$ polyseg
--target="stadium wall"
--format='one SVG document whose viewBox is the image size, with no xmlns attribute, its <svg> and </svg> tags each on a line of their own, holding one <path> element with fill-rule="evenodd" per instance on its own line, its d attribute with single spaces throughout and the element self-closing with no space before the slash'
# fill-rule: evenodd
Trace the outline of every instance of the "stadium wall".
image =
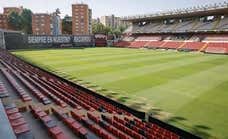
<svg viewBox="0 0 228 139">
<path fill-rule="evenodd" d="M 1 41 L 0 42 L 1 48 L 4 48 L 9 50 L 16 49 L 20 49 L 39 48 L 53 48 L 72 47 L 91 47 L 95 46 L 95 42 L 94 35 L 60 35 L 56 36 L 46 35 L 26 35 L 19 32 L 4 32 L 2 35 L 0 34 L 0 40 L 3 38 L 3 40 Z M 3 42 L 5 42 L 5 47 L 2 45 L 4 44 Z M 3 37 L 1 37 L 1 36 L 5 36 Z"/>
</svg>

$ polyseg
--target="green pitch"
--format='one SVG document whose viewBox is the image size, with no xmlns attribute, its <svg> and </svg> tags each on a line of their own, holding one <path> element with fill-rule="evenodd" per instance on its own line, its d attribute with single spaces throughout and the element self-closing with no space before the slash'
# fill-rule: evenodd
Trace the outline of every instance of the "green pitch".
<svg viewBox="0 0 228 139">
<path fill-rule="evenodd" d="M 205 138 L 219 138 L 228 139 L 228 55 L 217 55 L 194 53 L 177 52 L 171 51 L 149 50 L 110 48 L 87 48 L 85 49 L 57 49 L 35 50 L 17 51 L 13 53 L 39 66 L 47 69 L 61 76 L 90 88 L 96 90 L 100 93 L 127 105 L 136 109 L 151 113 L 158 118 Z"/>
</svg>

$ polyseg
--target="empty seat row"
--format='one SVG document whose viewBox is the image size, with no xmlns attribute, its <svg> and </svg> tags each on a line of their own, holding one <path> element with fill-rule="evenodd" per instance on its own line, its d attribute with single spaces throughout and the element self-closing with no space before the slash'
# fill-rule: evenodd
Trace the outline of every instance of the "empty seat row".
<svg viewBox="0 0 228 139">
<path fill-rule="evenodd" d="M 15 104 L 11 104 L 9 105 L 5 105 L 5 110 L 7 115 L 12 128 L 14 132 L 18 139 L 24 139 L 22 138 L 31 139 L 33 138 L 33 136 L 29 126 L 25 120 L 23 116 L 19 111 L 19 110 L 16 106 Z"/>
<path fill-rule="evenodd" d="M 117 117 L 118 116 L 114 116 L 113 119 L 115 121 L 116 121 L 121 124 L 129 128 L 128 130 L 128 131 L 129 133 L 132 131 L 129 131 L 130 130 L 134 130 L 133 131 L 138 133 L 142 135 L 143 136 L 147 135 L 146 134 L 146 130 L 145 132 L 144 128 L 137 127 L 134 122 L 129 122 L 128 120 L 128 122 L 122 119 Z"/>
<path fill-rule="evenodd" d="M 54 101 L 59 105 L 64 108 L 67 107 L 67 104 L 58 97 L 61 96 L 66 97 L 64 96 L 54 88 L 49 85 L 43 81 L 39 78 L 34 76 L 30 77 L 34 79 L 32 80 L 34 80 L 39 84 L 41 85 L 39 86 L 43 86 L 43 89 L 46 88 L 45 90 L 48 90 L 45 92 L 47 92 L 50 97 L 51 95 L 51 99 L 52 97 Z"/>
<path fill-rule="evenodd" d="M 183 47 L 179 49 L 184 50 L 198 51 L 202 49 L 200 48 L 202 48 L 207 44 L 203 42 L 186 42 L 183 46 Z"/>
<path fill-rule="evenodd" d="M 44 104 L 46 105 L 51 103 L 51 102 L 48 97 L 47 97 L 36 88 L 29 82 L 24 78 L 23 79 L 22 75 L 19 74 L 21 73 L 17 73 L 13 72 L 16 77 L 27 87 L 34 96 L 37 96 L 35 97 L 39 99 L 37 100 L 39 100 Z"/>
<path fill-rule="evenodd" d="M 9 96 L 8 92 L 5 86 L 1 81 L 0 84 L 0 98 L 4 98 Z"/>
<path fill-rule="evenodd" d="M 113 44 L 115 45 L 113 46 L 120 47 L 126 47 L 130 46 L 130 42 L 126 41 L 121 41 Z"/>
<path fill-rule="evenodd" d="M 154 124 L 150 124 L 142 121 L 136 118 L 129 113 L 115 105 L 102 99 L 97 97 L 92 94 L 85 92 L 70 85 L 52 76 L 47 74 L 42 71 L 27 64 L 11 55 L 4 54 L 0 53 L 1 59 L 3 55 L 4 55 L 3 61 L 5 61 L 4 66 L 9 69 L 10 73 L 16 77 L 34 94 L 42 92 L 43 96 L 50 98 L 54 101 L 60 106 L 61 106 L 61 102 L 65 103 L 66 105 L 62 107 L 64 108 L 68 105 L 72 106 L 75 110 L 71 111 L 72 117 L 56 110 L 54 111 L 71 130 L 75 132 L 75 134 L 83 138 L 88 138 L 89 129 L 98 136 L 102 138 L 122 138 L 120 139 L 136 138 L 140 139 L 147 138 L 171 138 L 175 139 L 180 137 L 177 135 L 161 127 Z M 56 125 L 55 121 L 43 111 L 39 107 L 34 109 L 31 105 L 31 109 L 35 117 L 42 121 L 43 125 L 48 128 L 50 135 L 54 138 L 64 137 L 62 130 L 58 126 L 53 129 L 48 127 L 49 123 Z M 103 113 L 108 112 L 107 116 L 101 115 L 96 111 L 99 111 Z M 115 115 L 121 115 L 120 117 L 126 117 L 123 119 L 118 116 L 114 116 L 112 119 L 110 114 Z M 135 46 L 137 47 L 140 45 L 136 44 Z M 85 110 L 88 112 L 85 114 Z"/>
<path fill-rule="evenodd" d="M 165 42 L 161 41 L 151 41 L 147 43 L 145 47 L 150 48 L 159 48 L 161 46 L 163 46 L 161 45 Z"/>
<path fill-rule="evenodd" d="M 228 43 L 208 43 L 207 48 L 206 47 L 205 52 L 210 53 L 226 54 L 228 54 Z"/>
<path fill-rule="evenodd" d="M 133 41 L 133 43 L 132 41 L 128 47 L 131 48 L 140 48 L 144 47 L 147 42 L 148 41 Z"/>
<path fill-rule="evenodd" d="M 45 93 L 45 95 L 49 97 L 54 101 L 56 102 L 56 104 L 60 105 L 62 107 L 66 107 L 66 104 L 60 99 L 55 95 L 52 93 L 48 91 L 50 90 L 48 90 L 42 85 L 37 81 L 39 80 L 34 80 L 34 78 L 30 77 L 29 76 L 24 74 L 25 77 L 33 84 L 38 88 L 44 93 Z"/>
<path fill-rule="evenodd" d="M 46 129 L 47 127 L 48 132 L 53 139 L 67 139 L 69 138 L 57 124 L 56 121 L 55 121 L 45 112 L 39 107 L 35 106 L 31 106 L 30 104 L 29 108 L 30 107 L 32 113 L 36 119 L 40 120 L 45 127 Z"/>
<path fill-rule="evenodd" d="M 82 100 L 87 102 L 86 103 L 82 102 L 81 101 L 81 105 L 87 109 L 88 109 L 92 108 L 87 104 L 91 104 L 92 105 L 90 102 L 92 102 L 87 100 L 88 99 L 84 99 Z M 114 111 L 113 110 L 112 105 L 111 105 L 107 107 L 107 110 L 110 112 Z M 71 104 L 75 105 L 76 104 L 71 101 Z M 93 104 L 94 107 L 96 105 L 94 104 Z M 116 110 L 119 111 L 120 113 L 120 110 Z M 62 97 L 64 97 L 63 94 Z M 97 105 L 96 108 L 98 108 Z M 69 103 L 69 98 L 68 101 Z M 63 85 L 65 85 L 64 83 Z M 59 83 L 58 84 L 59 86 Z M 61 99 L 62 99 L 62 98 L 61 97 Z M 81 97 L 81 99 L 82 99 L 82 98 Z M 106 103 L 105 102 L 105 104 L 106 104 Z M 112 110 L 111 111 L 111 109 L 112 109 Z"/>
<path fill-rule="evenodd" d="M 103 132 L 103 134 L 102 134 L 101 135 L 102 138 L 102 135 L 106 133 L 106 139 L 107 138 L 111 138 L 109 139 L 114 138 L 109 134 L 110 133 L 111 133 L 116 137 L 118 137 L 122 139 L 128 139 L 132 138 L 120 130 L 116 128 L 110 124 L 100 118 L 100 116 L 93 114 L 95 113 L 89 112 L 87 114 L 88 118 L 89 118 L 101 127 L 101 129 L 99 128 L 101 131 L 100 131 L 101 133 Z M 104 128 L 107 132 L 110 132 L 108 133 L 107 133 L 104 130 Z"/>
<path fill-rule="evenodd" d="M 88 132 L 81 124 L 71 117 L 70 117 L 66 114 L 56 109 L 53 109 L 54 112 L 60 119 L 61 120 L 72 130 L 75 134 L 81 138 L 86 139 L 90 138 L 89 137 Z"/>
<path fill-rule="evenodd" d="M 95 97 L 89 97 L 92 99 L 90 100 L 85 99 L 89 96 L 85 96 L 83 95 L 79 97 L 81 98 L 79 99 L 82 99 L 82 101 L 85 101 L 81 104 L 88 109 L 89 109 L 92 107 L 88 105 L 92 105 L 95 109 L 101 109 L 101 107 L 97 107 L 99 106 L 97 104 L 103 105 L 106 110 L 106 111 L 111 112 L 116 111 L 118 113 L 128 113 L 124 111 L 119 109 L 118 108 L 113 106 L 114 105 L 108 104 L 109 103 L 103 101 L 99 99 L 98 102 L 96 105 L 95 102 L 90 101 L 96 99 Z M 14 65 L 17 65 L 17 70 L 20 70 L 24 72 L 22 73 L 30 74 L 34 75 L 33 71 L 29 71 L 29 69 L 30 69 L 34 70 L 34 69 L 35 68 L 24 68 L 25 66 L 23 62 L 21 63 L 15 64 L 18 62 L 22 62 L 19 60 L 15 60 L 15 58 L 10 58 L 12 59 L 11 62 L 13 61 Z M 40 75 L 38 75 L 39 74 L 41 74 L 37 71 L 39 70 L 35 70 L 36 71 L 35 73 L 38 73 L 36 74 L 35 75 L 37 76 L 41 79 Z M 67 84 L 60 84 L 64 86 L 63 88 L 65 89 L 66 85 L 68 88 L 70 86 L 67 86 Z M 44 78 L 47 78 L 47 82 L 48 81 L 51 79 L 50 76 Z M 59 82 L 53 82 L 55 83 L 59 86 Z M 72 103 L 72 100 L 71 103 L 75 105 L 75 103 Z M 74 89 L 74 92 L 75 93 L 78 93 L 76 92 L 75 91 Z M 81 92 L 79 93 L 78 94 L 81 94 Z M 29 67 L 31 66 L 26 66 L 28 67 Z M 87 93 L 82 93 L 85 94 Z M 77 94 L 75 94 L 73 94 L 75 95 Z"/>
<path fill-rule="evenodd" d="M 144 135 L 148 138 L 152 138 L 157 137 L 166 139 L 167 138 L 178 139 L 179 137 L 178 135 L 163 128 L 155 124 L 147 123 L 144 122 L 136 118 L 130 119 L 126 117 L 124 117 L 125 122 L 126 121 L 132 125 L 133 125 L 139 128 L 139 129 L 143 129 L 144 131 Z M 140 133 L 142 133 L 141 131 Z"/>
<path fill-rule="evenodd" d="M 153 48 L 170 49 L 184 50 L 193 51 L 199 51 L 211 53 L 217 53 L 228 54 L 228 43 L 226 42 L 217 42 L 219 43 L 211 42 L 188 42 L 166 41 L 141 41 L 125 42 L 121 41 L 119 42 L 114 44 L 114 46 L 121 47 L 138 48 L 143 48 L 141 47 L 149 48 Z"/>
<path fill-rule="evenodd" d="M 4 75 L 8 80 L 13 87 L 24 102 L 32 101 L 32 99 L 28 94 L 16 81 L 5 69 L 1 69 L 1 70 Z"/>
<path fill-rule="evenodd" d="M 174 49 L 176 49 L 180 47 L 184 42 L 175 42 L 171 41 L 169 42 L 165 42 L 162 46 L 161 44 L 162 47 L 160 48 Z"/>
</svg>

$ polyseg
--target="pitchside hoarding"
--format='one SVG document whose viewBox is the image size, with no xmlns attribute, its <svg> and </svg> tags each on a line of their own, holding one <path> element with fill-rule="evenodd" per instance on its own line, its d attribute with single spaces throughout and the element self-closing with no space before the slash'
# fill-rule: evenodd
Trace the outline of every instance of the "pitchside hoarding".
<svg viewBox="0 0 228 139">
<path fill-rule="evenodd" d="M 71 36 L 39 36 L 31 35 L 33 36 L 28 36 L 28 44 L 66 44 L 71 43 Z"/>
<path fill-rule="evenodd" d="M 75 46 L 93 46 L 94 44 L 94 36 L 92 35 L 82 35 L 74 36 L 66 35 L 54 36 L 38 35 L 29 35 L 27 38 L 27 43 L 30 45 L 44 45 L 61 44 L 71 44 Z"/>
<path fill-rule="evenodd" d="M 94 46 L 94 36 L 92 35 L 82 35 L 78 36 L 72 36 L 73 38 L 72 37 L 73 43 L 76 47 L 77 46 Z"/>
</svg>

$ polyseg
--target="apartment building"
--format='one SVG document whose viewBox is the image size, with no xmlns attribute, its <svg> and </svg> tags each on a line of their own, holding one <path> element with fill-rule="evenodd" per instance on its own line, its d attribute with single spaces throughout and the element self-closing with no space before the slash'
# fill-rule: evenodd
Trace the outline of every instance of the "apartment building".
<svg viewBox="0 0 228 139">
<path fill-rule="evenodd" d="M 43 13 L 35 13 L 37 14 L 33 14 L 32 19 L 32 30 L 34 35 L 51 35 L 51 16 L 49 14 Z"/>
<path fill-rule="evenodd" d="M 21 14 L 23 10 L 23 7 L 4 7 L 3 9 L 3 13 L 1 14 L 0 12 L 0 29 L 10 29 L 10 27 L 8 23 L 8 16 L 13 12 L 17 12 L 15 13 Z"/>
<path fill-rule="evenodd" d="M 1 14 L 0 15 L 0 29 L 8 29 L 8 19 L 7 15 Z"/>
<path fill-rule="evenodd" d="M 100 22 L 105 26 L 113 28 L 116 28 L 120 26 L 120 18 L 118 17 L 113 16 L 115 15 L 112 15 L 108 16 L 103 16 L 100 18 Z"/>
<path fill-rule="evenodd" d="M 100 22 L 105 26 L 113 28 L 118 28 L 120 26 L 127 26 L 130 24 L 124 21 L 122 21 L 120 17 L 116 17 L 115 15 L 111 15 L 109 16 L 103 16 L 100 18 Z"/>
<path fill-rule="evenodd" d="M 72 34 L 75 35 L 87 35 L 92 33 L 92 11 L 87 4 L 73 4 L 72 7 Z"/>
<path fill-rule="evenodd" d="M 32 30 L 34 35 L 61 35 L 62 33 L 62 21 L 59 15 L 55 12 L 51 14 L 45 13 L 39 13 L 33 14 L 32 19 Z"/>
</svg>

